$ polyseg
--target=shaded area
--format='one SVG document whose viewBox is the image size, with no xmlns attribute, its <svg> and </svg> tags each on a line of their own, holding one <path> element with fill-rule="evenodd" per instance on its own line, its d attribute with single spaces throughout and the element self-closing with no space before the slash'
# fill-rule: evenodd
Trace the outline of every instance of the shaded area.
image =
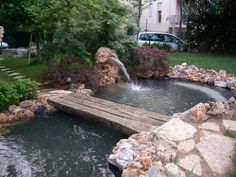
<svg viewBox="0 0 236 177">
<path fill-rule="evenodd" d="M 114 176 L 108 165 L 107 158 L 111 151 L 113 146 L 122 138 L 126 138 L 125 136 L 105 127 L 65 114 L 61 112 L 46 115 L 43 115 L 25 124 L 16 126 L 10 133 L 0 136 L 0 176 L 23 176 L 21 177 L 36 176 L 42 177 L 51 176 L 64 177 L 68 176 L 93 177 L 112 177 Z"/>
</svg>

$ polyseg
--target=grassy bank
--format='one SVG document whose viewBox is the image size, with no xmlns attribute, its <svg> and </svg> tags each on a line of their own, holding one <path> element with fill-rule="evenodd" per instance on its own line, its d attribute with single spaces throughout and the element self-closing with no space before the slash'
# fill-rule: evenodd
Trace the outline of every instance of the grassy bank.
<svg viewBox="0 0 236 177">
<path fill-rule="evenodd" d="M 0 66 L 5 66 L 16 72 L 20 73 L 30 79 L 40 82 L 42 81 L 42 77 L 43 71 L 47 69 L 47 64 L 39 62 L 35 59 L 32 59 L 32 62 L 29 66 L 27 63 L 27 58 L 22 58 L 6 57 L 4 60 L 0 61 Z M 8 75 L 4 72 L 0 72 L 0 80 L 4 80 L 7 81 L 11 80 L 11 77 L 7 76 Z"/>
<path fill-rule="evenodd" d="M 189 65 L 193 64 L 199 67 L 205 68 L 214 69 L 218 71 L 222 69 L 227 71 L 229 73 L 236 75 L 236 56 L 229 56 L 219 55 L 201 54 L 183 53 L 173 53 L 175 54 L 170 54 L 171 64 L 173 66 L 177 64 L 180 64 L 185 62 Z"/>
</svg>

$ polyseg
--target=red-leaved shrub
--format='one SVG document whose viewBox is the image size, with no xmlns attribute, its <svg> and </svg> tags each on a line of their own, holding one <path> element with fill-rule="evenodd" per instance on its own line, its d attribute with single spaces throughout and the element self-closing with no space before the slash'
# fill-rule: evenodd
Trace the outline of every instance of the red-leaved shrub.
<svg viewBox="0 0 236 177">
<path fill-rule="evenodd" d="M 99 87 L 100 76 L 98 72 L 92 67 L 89 66 L 85 64 L 77 57 L 65 57 L 64 59 L 59 62 L 53 62 L 49 63 L 49 68 L 44 74 L 44 81 L 46 81 L 47 82 L 49 86 L 60 87 L 66 86 L 69 84 L 78 83 L 85 84 L 86 87 L 96 91 Z M 68 83 L 68 82 L 68 78 L 70 78 L 72 82 Z"/>
<path fill-rule="evenodd" d="M 158 49 L 159 48 L 154 48 L 147 46 L 141 46 L 143 47 L 139 47 L 133 50 L 133 55 L 132 59 L 134 64 L 135 65 L 137 70 L 144 72 L 154 71 L 167 72 L 169 68 L 169 59 L 166 53 L 166 52 L 163 51 Z"/>
</svg>

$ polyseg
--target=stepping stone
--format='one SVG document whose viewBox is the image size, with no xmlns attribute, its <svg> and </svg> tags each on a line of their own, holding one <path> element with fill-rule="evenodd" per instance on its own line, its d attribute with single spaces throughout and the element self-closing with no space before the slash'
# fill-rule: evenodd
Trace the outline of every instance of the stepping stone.
<svg viewBox="0 0 236 177">
<path fill-rule="evenodd" d="M 193 139 L 189 139 L 191 140 L 182 141 L 179 143 L 177 148 L 179 152 L 183 153 L 187 153 L 191 151 L 195 148 L 195 141 Z"/>
<path fill-rule="evenodd" d="M 158 137 L 172 141 L 181 141 L 186 140 L 190 138 L 193 138 L 194 134 L 197 130 L 196 128 L 189 124 L 185 122 L 180 119 L 176 118 L 174 118 L 172 119 L 163 125 L 159 128 L 158 128 L 154 131 L 157 135 Z"/>
<path fill-rule="evenodd" d="M 228 120 L 222 120 L 223 124 L 223 125 L 225 128 L 225 129 L 233 131 L 236 131 L 236 121 Z"/>
<path fill-rule="evenodd" d="M 191 154 L 192 155 L 187 156 L 179 161 L 179 166 L 189 171 L 190 172 L 194 173 L 196 175 L 201 176 L 202 174 L 202 170 L 200 162 L 201 160 L 199 156 Z"/>
<path fill-rule="evenodd" d="M 21 74 L 19 73 L 11 73 L 13 74 L 9 74 L 9 76 L 19 76 Z"/>
<path fill-rule="evenodd" d="M 199 128 L 213 131 L 219 132 L 220 130 L 219 129 L 219 125 L 218 127 L 217 123 L 213 122 L 206 122 L 202 124 L 199 126 Z"/>
<path fill-rule="evenodd" d="M 16 76 L 12 78 L 16 80 L 18 79 L 22 79 L 26 77 L 24 76 Z"/>
<path fill-rule="evenodd" d="M 212 171 L 220 176 L 224 175 L 233 167 L 232 158 L 234 154 L 235 150 L 235 146 L 236 140 L 232 138 L 227 137 L 220 134 L 214 133 L 207 131 L 203 131 L 203 135 L 200 139 L 200 141 L 196 146 L 196 147 L 203 157 Z"/>
<path fill-rule="evenodd" d="M 9 73 L 13 73 L 15 71 L 12 70 L 10 70 L 5 72 Z"/>
<path fill-rule="evenodd" d="M 1 71 L 9 71 L 11 69 L 7 68 L 3 68 L 5 69 L 1 69 Z"/>
</svg>

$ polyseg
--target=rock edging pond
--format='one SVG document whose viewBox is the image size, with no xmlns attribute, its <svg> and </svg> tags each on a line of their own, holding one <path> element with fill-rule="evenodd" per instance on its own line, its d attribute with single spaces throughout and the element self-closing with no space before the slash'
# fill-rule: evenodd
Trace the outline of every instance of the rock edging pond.
<svg viewBox="0 0 236 177">
<path fill-rule="evenodd" d="M 13 105 L 9 106 L 8 110 L 2 113 L 0 113 L 0 124 L 2 124 L 20 122 L 26 121 L 35 117 L 35 114 L 40 113 L 45 113 L 50 112 L 55 110 L 52 106 L 48 104 L 47 99 L 51 97 L 56 97 L 61 96 L 72 93 L 72 92 L 80 94 L 91 95 L 94 93 L 90 90 L 85 88 L 83 84 L 81 84 L 78 88 L 71 91 L 61 90 L 41 90 L 35 100 L 25 100 L 19 103 L 19 105 Z"/>
<path fill-rule="evenodd" d="M 185 177 L 191 174 L 198 176 L 211 177 L 223 177 L 232 167 L 232 157 L 235 151 L 236 139 L 224 136 L 224 130 L 236 130 L 236 100 L 232 98 L 224 103 L 220 102 L 213 102 L 204 104 L 200 103 L 200 104 L 183 113 L 175 114 L 175 117 L 160 127 L 154 129 L 149 132 L 145 132 L 133 135 L 126 139 L 120 140 L 117 144 L 109 158 L 109 162 L 122 171 L 122 177 L 131 177 L 135 176 L 144 177 Z M 219 107 L 221 108 L 219 113 Z"/>
</svg>

